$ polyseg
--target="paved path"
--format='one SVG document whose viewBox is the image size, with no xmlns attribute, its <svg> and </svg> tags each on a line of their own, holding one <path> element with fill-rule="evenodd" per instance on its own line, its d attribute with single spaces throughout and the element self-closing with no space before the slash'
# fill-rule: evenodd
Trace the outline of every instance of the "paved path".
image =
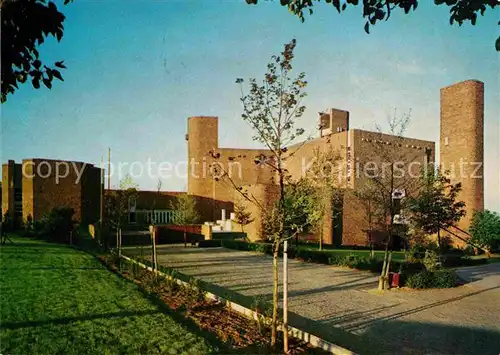
<svg viewBox="0 0 500 355">
<path fill-rule="evenodd" d="M 347 348 L 363 353 L 378 354 L 500 354 L 500 264 L 492 264 L 477 268 L 463 268 L 458 271 L 461 276 L 475 282 L 453 289 L 419 291 L 397 290 L 380 294 L 375 290 L 377 286 L 377 275 L 344 268 L 306 263 L 290 260 L 289 273 L 289 305 L 292 312 L 291 323 Z M 160 263 L 172 267 L 185 274 L 191 275 L 245 296 L 254 297 L 260 295 L 268 300 L 272 297 L 272 258 L 258 253 L 236 251 L 219 248 L 206 249 L 189 247 L 161 246 L 158 250 Z"/>
</svg>

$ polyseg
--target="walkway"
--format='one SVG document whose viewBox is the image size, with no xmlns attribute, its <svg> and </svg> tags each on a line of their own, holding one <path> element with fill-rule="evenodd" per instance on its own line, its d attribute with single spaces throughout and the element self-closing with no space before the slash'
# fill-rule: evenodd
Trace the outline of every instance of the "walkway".
<svg viewBox="0 0 500 355">
<path fill-rule="evenodd" d="M 291 324 L 305 329 L 339 345 L 361 353 L 374 354 L 500 354 L 500 264 L 488 265 L 470 272 L 467 268 L 459 270 L 460 275 L 481 279 L 461 287 L 450 289 L 419 291 L 397 290 L 380 294 L 376 291 L 377 275 L 344 268 L 306 263 L 291 260 L 289 268 L 289 299 Z M 188 248 L 177 246 L 160 246 L 158 250 L 160 263 L 174 268 L 182 273 L 200 278 L 222 288 L 219 292 L 233 291 L 247 300 L 257 296 L 270 299 L 272 292 L 272 258 L 258 253 L 236 251 L 219 248 L 214 249 Z"/>
</svg>

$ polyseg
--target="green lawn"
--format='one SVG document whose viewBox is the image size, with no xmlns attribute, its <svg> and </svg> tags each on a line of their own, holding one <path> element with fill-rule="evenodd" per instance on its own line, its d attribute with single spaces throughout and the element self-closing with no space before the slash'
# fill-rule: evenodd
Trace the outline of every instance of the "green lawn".
<svg viewBox="0 0 500 355">
<path fill-rule="evenodd" d="M 94 354 L 205 354 L 216 352 L 218 345 L 213 339 L 210 344 L 193 324 L 182 322 L 177 315 L 169 312 L 157 302 L 149 298 L 136 286 L 105 269 L 94 257 L 66 246 L 19 238 L 12 238 L 15 244 L 3 245 L 0 250 L 1 285 L 0 300 L 1 307 L 0 354 Z"/>
<path fill-rule="evenodd" d="M 360 250 L 340 249 L 336 249 L 324 248 L 322 252 L 329 253 L 340 255 L 345 255 L 354 254 L 359 256 L 363 256 L 369 258 L 370 256 L 370 250 Z M 405 256 L 404 252 L 400 251 L 394 251 L 392 254 L 392 260 L 401 260 L 401 261 L 405 260 Z M 373 253 L 375 253 L 375 258 L 383 260 L 384 255 L 384 250 L 377 250 Z M 299 248 L 307 250 L 320 250 L 317 246 L 300 245 Z"/>
</svg>

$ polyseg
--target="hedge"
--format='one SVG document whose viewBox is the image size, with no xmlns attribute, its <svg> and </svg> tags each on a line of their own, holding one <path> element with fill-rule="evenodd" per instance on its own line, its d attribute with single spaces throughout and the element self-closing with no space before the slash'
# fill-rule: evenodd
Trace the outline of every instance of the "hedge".
<svg viewBox="0 0 500 355">
<path fill-rule="evenodd" d="M 344 253 L 336 255 L 330 251 L 325 251 L 296 248 L 292 246 L 288 250 L 288 257 L 314 263 L 339 266 L 345 266 L 361 270 L 365 270 L 375 272 L 381 272 L 383 264 L 383 260 L 370 258 L 354 254 L 345 255 Z M 238 250 L 260 252 L 265 254 L 272 255 L 272 244 L 268 243 L 250 243 L 242 241 L 235 241 L 221 240 L 221 246 L 226 248 Z M 390 271 L 393 272 L 398 272 L 402 270 L 421 270 L 425 267 L 420 263 L 410 263 L 398 261 L 392 261 Z M 280 250 L 280 257 L 282 254 L 282 250 Z"/>
<path fill-rule="evenodd" d="M 217 247 L 221 247 L 221 240 L 215 240 L 211 239 L 213 240 L 205 240 L 199 241 L 198 246 L 198 247 L 203 248 Z"/>
<path fill-rule="evenodd" d="M 457 282 L 457 278 L 455 272 L 452 270 L 441 269 L 433 272 L 425 270 L 414 274 L 409 276 L 408 277 L 405 283 L 407 287 L 416 289 L 439 288 L 448 288 L 455 287 Z"/>
</svg>

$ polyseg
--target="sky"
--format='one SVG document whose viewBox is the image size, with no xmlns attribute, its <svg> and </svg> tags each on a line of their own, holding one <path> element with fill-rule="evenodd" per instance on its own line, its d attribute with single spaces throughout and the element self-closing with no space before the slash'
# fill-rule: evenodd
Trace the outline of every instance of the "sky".
<svg viewBox="0 0 500 355">
<path fill-rule="evenodd" d="M 299 124 L 314 136 L 319 111 L 332 107 L 350 111 L 350 127 L 371 130 L 378 124 L 383 126 L 394 110 L 400 113 L 411 111 L 411 123 L 406 136 L 439 142 L 440 88 L 463 80 L 476 79 L 485 82 L 485 208 L 500 210 L 499 152 L 500 138 L 499 56 L 493 45 L 498 34 L 498 14 L 489 9 L 476 25 L 449 26 L 448 6 L 434 6 L 431 1 L 421 1 L 416 13 L 393 12 L 389 21 L 377 24 L 366 35 L 360 8 L 350 8 L 340 16 L 331 5 L 315 3 L 313 16 L 307 15 L 304 24 L 277 1 L 260 1 L 257 6 L 247 5 L 244 0 L 218 1 L 75 0 L 72 4 L 60 7 L 66 17 L 64 36 L 60 43 L 50 39 L 40 47 L 41 56 L 49 63 L 63 59 L 67 67 L 63 72 L 64 82 L 54 82 L 52 90 L 44 88 L 37 90 L 24 84 L 1 107 L 2 162 L 35 157 L 82 161 L 99 164 L 110 146 L 113 166 L 123 163 L 122 175 L 127 172 L 125 163 L 169 162 L 174 165 L 187 159 L 187 116 L 210 115 L 219 116 L 219 145 L 223 147 L 257 148 L 250 129 L 241 119 L 242 108 L 236 78 L 262 77 L 271 55 L 279 53 L 285 43 L 297 38 L 294 67 L 297 72 L 305 72 L 308 83 L 305 113 Z M 185 191 L 187 183 L 181 167 L 178 176 L 162 179 L 162 190 Z M 145 174 L 134 178 L 143 190 L 156 189 L 158 178 Z M 110 180 L 114 187 L 119 183 L 120 177 L 117 171 Z"/>
</svg>

